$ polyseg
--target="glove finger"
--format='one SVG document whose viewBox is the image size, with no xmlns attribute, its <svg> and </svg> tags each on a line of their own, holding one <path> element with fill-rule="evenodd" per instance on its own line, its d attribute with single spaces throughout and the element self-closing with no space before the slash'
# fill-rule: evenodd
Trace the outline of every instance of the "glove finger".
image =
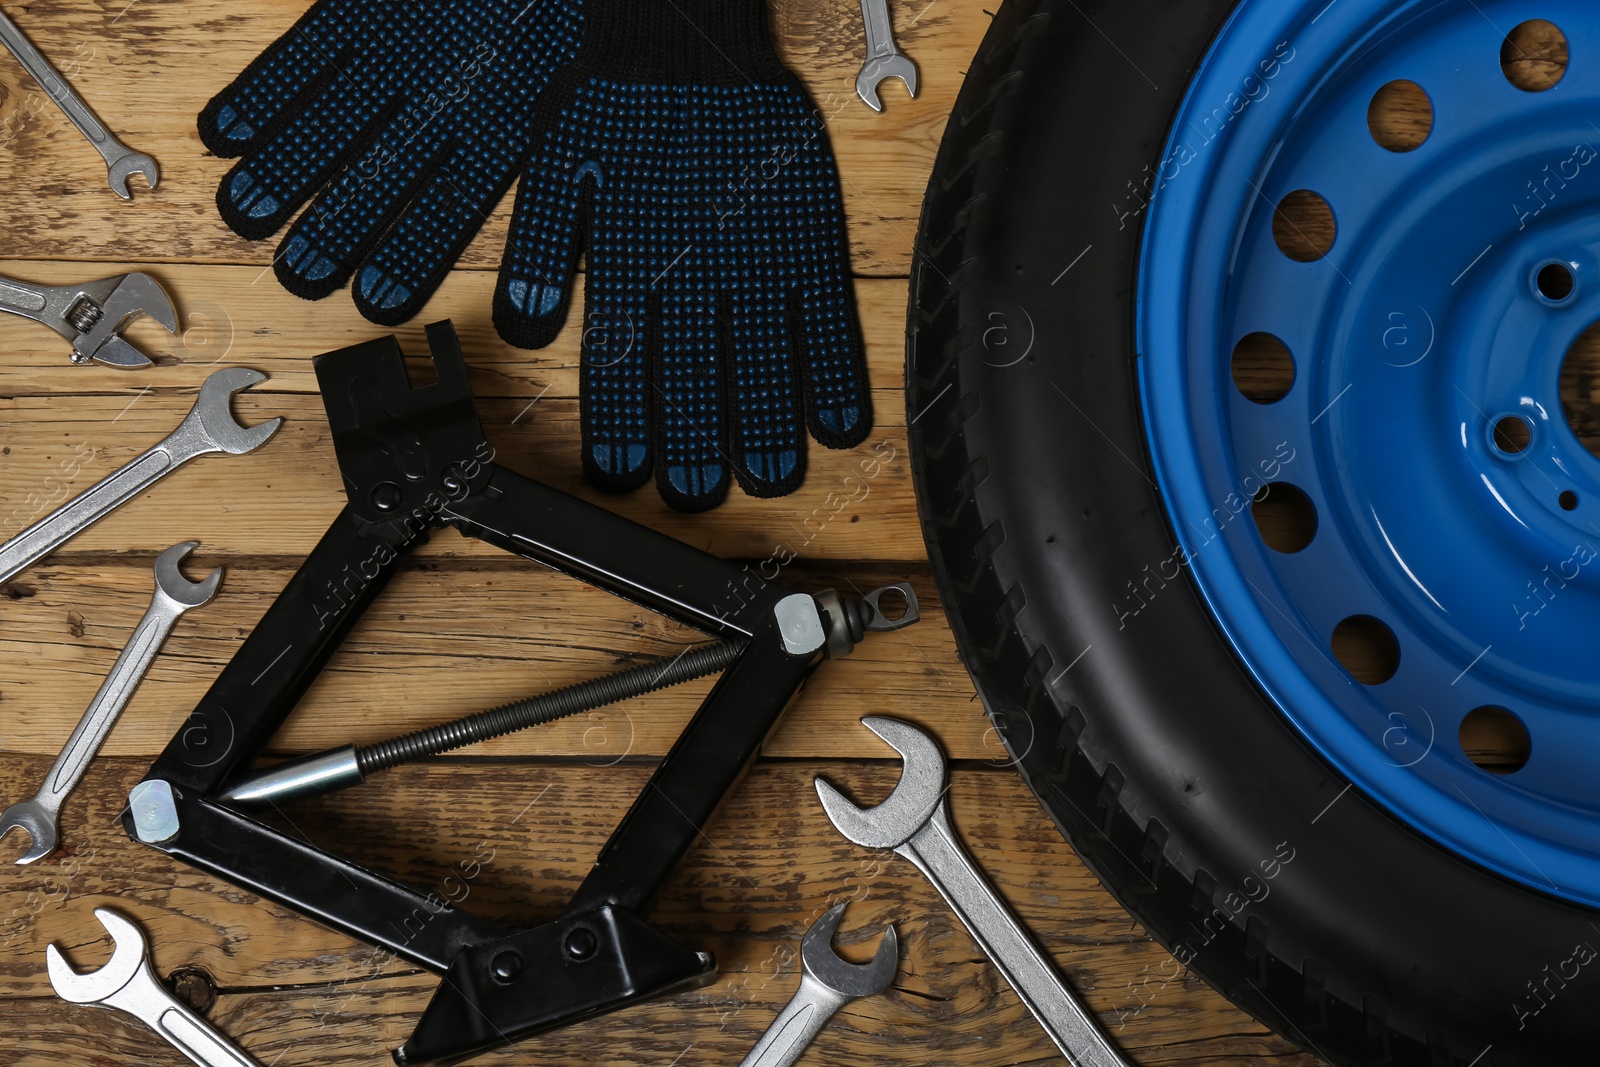
<svg viewBox="0 0 1600 1067">
<path fill-rule="evenodd" d="M 313 7 L 208 103 L 198 119 L 199 136 L 208 150 L 225 159 L 247 154 L 275 134 L 285 114 L 293 112 L 303 99 L 313 96 L 336 69 L 347 65 L 363 6 L 346 0 L 324 0 Z M 373 13 L 368 18 L 382 18 L 382 13 Z"/>
<path fill-rule="evenodd" d="M 547 133 L 540 135 L 532 158 L 521 179 L 494 299 L 493 317 L 499 336 L 517 347 L 533 349 L 546 347 L 563 328 L 570 308 L 572 284 L 579 255 L 587 245 L 596 191 L 603 186 L 605 171 L 587 138 L 561 113 Z"/>
<path fill-rule="evenodd" d="M 586 281 L 580 371 L 580 416 L 585 474 L 594 485 L 613 491 L 632 491 L 650 479 L 653 468 L 653 367 L 658 351 L 653 344 L 646 288 L 607 269 L 602 255 L 596 257 L 601 269 L 591 269 Z"/>
<path fill-rule="evenodd" d="M 764 498 L 787 495 L 800 485 L 806 474 L 806 448 L 802 416 L 802 388 L 794 362 L 787 300 L 770 294 L 733 295 L 724 299 L 718 330 L 730 355 L 724 373 L 728 386 L 732 451 L 737 479 L 748 495 Z"/>
<path fill-rule="evenodd" d="M 872 428 L 871 393 L 855 298 L 837 167 L 818 113 L 788 87 L 774 87 L 774 113 L 784 116 L 793 157 L 782 174 L 789 195 L 763 197 L 763 203 L 786 250 L 779 256 L 790 265 L 790 309 L 808 429 L 819 442 L 830 448 L 851 448 L 866 439 Z M 802 198 L 810 207 L 804 214 L 791 211 L 785 206 L 792 196 Z"/>
<path fill-rule="evenodd" d="M 341 76 L 328 84 L 327 91 L 308 108 L 294 116 L 270 142 L 235 165 L 219 186 L 217 197 L 219 212 L 231 230 L 250 240 L 260 240 L 277 231 L 314 192 L 326 185 L 337 167 L 362 153 L 396 105 L 399 87 L 384 79 L 366 86 Z"/>
<path fill-rule="evenodd" d="M 346 283 L 357 266 L 416 196 L 429 173 L 437 168 L 444 152 L 390 124 L 359 159 L 344 169 L 288 230 L 273 263 L 282 286 L 305 299 L 320 299 Z"/>
<path fill-rule="evenodd" d="M 728 435 L 726 423 L 729 355 L 713 289 L 700 285 L 681 285 L 658 292 L 651 317 L 654 366 L 653 399 L 658 413 L 657 484 L 662 499 L 676 510 L 695 512 L 714 508 L 725 499 L 731 482 Z"/>
</svg>

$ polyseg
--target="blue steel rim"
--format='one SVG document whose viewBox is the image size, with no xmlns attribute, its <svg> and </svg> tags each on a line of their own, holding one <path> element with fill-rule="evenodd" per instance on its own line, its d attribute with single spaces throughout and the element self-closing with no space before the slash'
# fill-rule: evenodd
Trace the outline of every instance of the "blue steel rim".
<svg viewBox="0 0 1600 1067">
<path fill-rule="evenodd" d="M 1600 59 L 1600 7 L 1591 0 L 1333 0 L 1243 0 L 1197 70 L 1158 166 L 1134 177 L 1119 216 L 1146 224 L 1137 294 L 1142 404 L 1150 451 L 1178 551 L 1134 578 L 1115 610 L 1125 628 L 1187 570 L 1238 656 L 1293 726 L 1355 786 L 1417 831 L 1460 856 L 1541 892 L 1600 907 L 1600 501 L 1600 467 L 1562 415 L 1559 373 L 1568 350 L 1600 317 Z M 1501 69 L 1501 48 L 1514 27 L 1536 18 L 1556 24 L 1569 42 L 1570 66 L 1548 92 L 1518 89 Z M 1273 208 L 1294 190 L 1315 191 L 1331 206 L 1339 233 L 1327 255 L 1308 264 L 1288 258 L 1272 237 Z M 1379 145 L 1367 122 L 1378 89 L 1402 78 L 1422 87 L 1433 108 L 1433 128 L 1420 148 L 1400 153 Z M 1471 762 L 1459 739 L 1462 721 L 1480 708 L 1510 710 L 1532 739 L 1528 762 L 1512 774 L 1493 774 Z M 1240 393 L 1229 370 L 1236 342 L 1259 331 L 1280 338 L 1294 358 L 1295 384 L 1281 401 L 1257 404 Z M 1378 686 L 1359 683 L 1334 657 L 1332 632 L 1350 616 L 1374 617 L 1390 627 L 1401 649 L 1397 674 Z M 1267 547 L 1249 511 L 1252 496 L 1281 482 L 1303 490 L 1318 514 L 1315 536 L 1301 552 Z M 1553 301 L 1537 289 L 1539 270 L 1564 263 L 1575 279 L 1572 295 Z M 1497 446 L 1492 427 L 1506 416 L 1523 419 L 1532 442 L 1520 453 Z M 1338 819 L 1337 803 L 1306 819 Z"/>
</svg>

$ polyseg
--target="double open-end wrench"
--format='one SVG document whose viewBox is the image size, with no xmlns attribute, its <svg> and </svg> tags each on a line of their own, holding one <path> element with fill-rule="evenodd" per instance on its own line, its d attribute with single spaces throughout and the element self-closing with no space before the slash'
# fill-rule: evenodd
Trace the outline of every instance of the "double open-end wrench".
<svg viewBox="0 0 1600 1067">
<path fill-rule="evenodd" d="M 176 332 L 177 318 L 170 298 L 156 281 L 144 273 L 132 273 L 76 285 L 48 287 L 0 276 L 0 311 L 16 314 L 48 326 L 73 344 L 72 362 L 81 364 L 92 360 L 125 369 L 143 368 L 152 362 L 119 334 L 128 321 L 141 314 L 149 314 L 170 332 Z"/>
<path fill-rule="evenodd" d="M 882 112 L 884 108 L 878 93 L 878 86 L 887 79 L 899 77 L 904 83 L 913 99 L 918 93 L 918 67 L 900 51 L 895 40 L 887 0 L 861 0 L 867 48 L 867 57 L 858 75 L 856 86 L 859 98 L 875 111 Z"/>
<path fill-rule="evenodd" d="M 857 965 L 841 959 L 831 945 L 846 905 L 842 903 L 831 908 L 809 928 L 802 941 L 801 956 L 803 971 L 800 988 L 767 1030 L 750 1054 L 742 1062 L 740 1067 L 791 1067 L 829 1019 L 848 1001 L 882 992 L 889 986 L 898 968 L 898 939 L 894 925 L 888 927 L 871 962 Z"/>
<path fill-rule="evenodd" d="M 107 163 L 109 183 L 112 190 L 123 199 L 131 199 L 127 178 L 136 173 L 144 176 L 150 189 L 155 189 L 159 179 L 159 169 L 155 160 L 124 145 L 103 125 L 89 107 L 42 53 L 36 49 L 12 20 L 0 12 L 0 40 L 86 138 L 99 152 Z"/>
<path fill-rule="evenodd" d="M 283 420 L 279 417 L 249 428 L 235 421 L 231 408 L 232 394 L 265 380 L 267 376 L 253 369 L 233 367 L 214 373 L 205 382 L 190 413 L 173 433 L 136 459 L 79 495 L 54 513 L 0 546 L 0 582 L 8 581 L 125 502 L 188 461 L 212 453 L 244 454 L 256 449 L 273 436 Z"/>
<path fill-rule="evenodd" d="M 199 543 L 187 542 L 166 550 L 157 560 L 154 568 L 155 588 L 150 605 L 34 797 L 13 804 L 0 815 L 0 839 L 19 827 L 31 837 L 30 848 L 15 863 L 30 864 L 50 854 L 57 845 L 59 812 L 66 798 L 79 783 L 179 618 L 188 610 L 209 603 L 219 587 L 223 572 L 220 567 L 199 583 L 191 582 L 180 573 L 179 564 Z"/>
<path fill-rule="evenodd" d="M 1066 986 L 1052 962 L 1035 944 L 963 847 L 950 822 L 945 794 L 945 760 L 936 742 L 927 734 L 902 720 L 873 716 L 861 722 L 904 757 L 902 777 L 892 794 L 876 808 L 861 809 L 819 776 L 814 787 L 830 820 L 845 837 L 863 847 L 890 849 L 914 863 L 936 887 L 1074 1067 L 1128 1067 L 1090 1013 Z"/>
<path fill-rule="evenodd" d="M 151 970 L 146 939 L 136 924 L 115 909 L 99 907 L 93 911 L 112 938 L 115 946 L 111 960 L 97 971 L 82 974 L 74 970 L 55 943 L 46 947 L 47 968 L 51 984 L 58 996 L 71 1003 L 112 1008 L 128 1014 L 141 1021 L 201 1067 L 261 1067 L 257 1062 L 166 990 Z"/>
</svg>

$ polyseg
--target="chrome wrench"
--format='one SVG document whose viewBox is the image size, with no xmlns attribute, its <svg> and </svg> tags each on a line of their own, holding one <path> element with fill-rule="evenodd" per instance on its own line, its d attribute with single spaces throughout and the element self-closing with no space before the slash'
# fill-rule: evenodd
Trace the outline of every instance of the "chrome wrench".
<svg viewBox="0 0 1600 1067">
<path fill-rule="evenodd" d="M 154 566 L 155 586 L 152 602 L 37 792 L 31 799 L 14 803 L 0 815 L 0 839 L 19 827 L 32 839 L 28 851 L 14 862 L 28 865 L 52 853 L 57 845 L 59 812 L 65 800 L 79 783 L 179 618 L 187 611 L 211 601 L 224 574 L 220 567 L 200 583 L 191 582 L 180 573 L 179 564 L 199 543 L 187 542 L 166 550 Z"/>
<path fill-rule="evenodd" d="M 131 199 L 127 178 L 136 173 L 144 175 L 150 189 L 155 189 L 159 179 L 159 169 L 155 160 L 124 145 L 102 124 L 89 107 L 42 53 L 37 50 L 12 20 L 0 12 L 0 40 L 106 161 L 110 188 L 123 199 Z"/>
<path fill-rule="evenodd" d="M 829 819 L 846 838 L 863 847 L 890 849 L 914 863 L 937 888 L 1073 1067 L 1128 1067 L 1087 1009 L 1065 985 L 1053 963 L 1036 945 L 967 852 L 950 823 L 946 798 L 945 760 L 936 742 L 927 734 L 902 720 L 873 716 L 861 722 L 904 757 L 902 777 L 892 794 L 878 807 L 862 810 L 820 777 L 813 783 Z"/>
<path fill-rule="evenodd" d="M 888 926 L 871 963 L 856 965 L 841 959 L 831 945 L 846 905 L 842 903 L 831 908 L 809 928 L 802 941 L 801 956 L 803 971 L 800 988 L 766 1031 L 751 1053 L 742 1062 L 740 1067 L 791 1067 L 832 1016 L 848 1001 L 882 992 L 889 986 L 898 968 L 898 940 L 894 925 Z"/>
<path fill-rule="evenodd" d="M 115 909 L 100 907 L 93 912 L 112 937 L 115 948 L 111 960 L 99 970 L 85 974 L 74 970 L 54 943 L 46 947 L 47 970 L 56 995 L 71 1003 L 117 1009 L 138 1019 L 201 1067 L 261 1067 L 257 1062 L 166 990 L 151 970 L 146 939 L 136 924 Z"/>
<path fill-rule="evenodd" d="M 900 51 L 895 40 L 887 0 L 861 0 L 861 4 L 867 47 L 867 57 L 858 75 L 856 86 L 859 98 L 876 112 L 884 110 L 878 91 L 879 84 L 891 78 L 901 78 L 913 99 L 918 93 L 918 67 Z"/>
<path fill-rule="evenodd" d="M 176 312 L 169 297 L 156 281 L 144 273 L 132 273 L 75 285 L 48 287 L 0 276 L 0 311 L 12 313 L 46 325 L 73 344 L 72 363 L 81 364 L 93 360 L 128 370 L 150 366 L 150 360 L 120 336 L 121 329 L 134 317 L 147 313 L 172 333 L 177 329 Z"/>
<path fill-rule="evenodd" d="M 195 458 L 217 452 L 243 454 L 254 450 L 271 438 L 283 421 L 280 417 L 253 427 L 243 426 L 234 419 L 231 409 L 232 394 L 267 379 L 260 371 L 235 367 L 213 373 L 202 386 L 192 410 L 173 433 L 139 457 L 79 495 L 57 511 L 0 546 L 0 582 L 8 581 L 163 477 Z"/>
</svg>

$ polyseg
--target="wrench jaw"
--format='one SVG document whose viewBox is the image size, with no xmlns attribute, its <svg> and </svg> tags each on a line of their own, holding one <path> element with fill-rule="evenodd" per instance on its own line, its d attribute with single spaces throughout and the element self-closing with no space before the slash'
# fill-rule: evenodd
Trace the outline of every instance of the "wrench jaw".
<svg viewBox="0 0 1600 1067">
<path fill-rule="evenodd" d="M 58 837 L 55 815 L 33 798 L 11 804 L 0 817 L 0 839 L 4 839 L 13 829 L 21 829 L 30 837 L 30 844 L 25 853 L 14 862 L 18 865 L 31 864 L 51 854 L 56 848 Z"/>
<path fill-rule="evenodd" d="M 905 84 L 911 98 L 916 98 L 919 88 L 919 75 L 917 65 L 905 55 L 896 54 L 870 59 L 864 64 L 857 78 L 856 87 L 859 98 L 876 112 L 884 112 L 884 107 L 878 91 L 879 84 L 897 77 Z"/>
<path fill-rule="evenodd" d="M 929 819 L 943 798 L 945 787 L 945 760 L 937 744 L 928 734 L 901 720 L 879 716 L 870 716 L 861 720 L 865 726 L 900 753 L 904 760 L 901 780 L 887 799 L 874 808 L 864 809 L 856 805 L 820 776 L 813 781 L 823 808 L 837 830 L 853 843 L 870 848 L 895 849 L 912 837 Z"/>
<path fill-rule="evenodd" d="M 100 907 L 93 912 L 111 936 L 115 947 L 111 961 L 94 972 L 80 973 L 69 964 L 55 943 L 48 945 L 46 950 L 48 975 L 56 995 L 69 1002 L 79 1004 L 101 1004 L 126 987 L 147 963 L 147 943 L 143 934 L 135 924 L 113 909 Z"/>
<path fill-rule="evenodd" d="M 852 999 L 875 995 L 889 988 L 900 964 L 897 930 L 892 924 L 888 926 L 872 961 L 864 964 L 852 964 L 838 956 L 831 944 L 846 908 L 845 902 L 833 907 L 812 925 L 803 938 L 801 953 L 802 965 L 807 973 L 832 991 Z"/>
<path fill-rule="evenodd" d="M 240 424 L 232 413 L 231 401 L 234 394 L 266 380 L 266 375 L 251 368 L 235 367 L 211 375 L 202 386 L 194 410 L 203 434 L 216 449 L 235 455 L 248 453 L 265 444 L 276 432 L 284 421 L 280 416 L 250 428 Z"/>
<path fill-rule="evenodd" d="M 69 320 L 86 299 L 92 303 L 93 324 L 75 339 L 73 361 L 81 364 L 92 360 L 124 369 L 137 369 L 149 365 L 152 361 L 120 335 L 130 320 L 147 313 L 171 333 L 177 332 L 177 316 L 170 298 L 155 280 L 143 273 L 133 273 L 99 283 L 114 282 L 116 287 L 102 296 L 85 291 L 67 309 Z"/>
<path fill-rule="evenodd" d="M 124 200 L 131 200 L 132 196 L 128 182 L 129 177 L 136 173 L 144 177 L 150 190 L 154 191 L 159 181 L 159 166 L 153 158 L 142 153 L 133 152 L 123 156 L 108 165 L 108 179 L 111 190 Z"/>
<path fill-rule="evenodd" d="M 200 542 L 190 541 L 169 548 L 158 557 L 154 569 L 156 586 L 160 593 L 176 603 L 180 610 L 187 610 L 203 606 L 214 597 L 220 585 L 224 569 L 218 567 L 205 579 L 200 582 L 192 582 L 182 574 L 179 564 L 198 546 Z"/>
</svg>

